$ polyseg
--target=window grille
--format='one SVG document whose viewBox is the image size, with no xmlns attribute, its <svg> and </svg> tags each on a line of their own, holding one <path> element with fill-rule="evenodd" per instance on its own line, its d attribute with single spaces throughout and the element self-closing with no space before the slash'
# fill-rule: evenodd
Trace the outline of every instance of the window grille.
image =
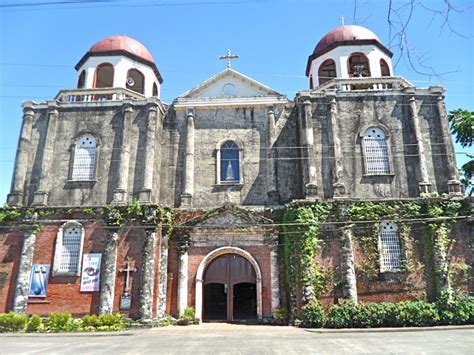
<svg viewBox="0 0 474 355">
<path fill-rule="evenodd" d="M 240 183 L 240 170 L 239 147 L 234 141 L 228 141 L 223 143 L 220 150 L 220 183 L 226 183 L 231 184 Z"/>
<path fill-rule="evenodd" d="M 76 140 L 74 154 L 74 159 L 71 180 L 90 180 L 94 178 L 94 174 L 96 154 L 96 140 L 91 134 L 87 134 L 80 137 Z"/>
<path fill-rule="evenodd" d="M 80 258 L 82 238 L 82 228 L 79 226 L 72 226 L 64 228 L 63 233 L 59 266 L 58 269 L 59 272 L 76 273 L 78 269 Z"/>
<path fill-rule="evenodd" d="M 390 165 L 389 160 L 388 147 L 385 135 L 381 129 L 375 128 L 370 128 L 365 132 L 363 140 L 364 156 L 365 160 L 366 174 L 386 174 L 390 173 Z"/>
<path fill-rule="evenodd" d="M 393 223 L 389 222 L 383 222 L 381 226 L 379 237 L 379 243 L 380 265 L 381 272 L 389 271 L 394 270 L 399 270 L 401 266 L 401 252 L 400 239 L 397 225 Z"/>
</svg>

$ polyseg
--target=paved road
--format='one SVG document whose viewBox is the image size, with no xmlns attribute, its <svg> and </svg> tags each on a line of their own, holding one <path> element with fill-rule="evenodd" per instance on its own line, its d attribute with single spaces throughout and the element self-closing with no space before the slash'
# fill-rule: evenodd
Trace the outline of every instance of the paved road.
<svg viewBox="0 0 474 355">
<path fill-rule="evenodd" d="M 106 354 L 110 355 L 125 354 L 223 354 L 332 354 L 357 353 L 384 354 L 391 353 L 456 354 L 474 354 L 474 329 L 458 329 L 399 332 L 317 332 L 289 327 L 253 326 L 218 324 L 206 324 L 198 326 L 157 328 L 109 335 L 98 334 L 60 335 L 47 334 L 31 335 L 0 335 L 0 354 Z"/>
</svg>

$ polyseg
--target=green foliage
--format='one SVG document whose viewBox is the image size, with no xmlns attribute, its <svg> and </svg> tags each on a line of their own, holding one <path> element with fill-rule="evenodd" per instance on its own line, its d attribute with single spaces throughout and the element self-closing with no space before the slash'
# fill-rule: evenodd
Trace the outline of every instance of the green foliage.
<svg viewBox="0 0 474 355">
<path fill-rule="evenodd" d="M 288 317 L 286 309 L 282 307 L 277 307 L 274 312 L 274 315 L 275 319 L 280 320 L 287 320 Z"/>
<path fill-rule="evenodd" d="M 27 325 L 28 321 L 28 316 L 24 314 L 19 314 L 13 312 L 0 314 L 0 332 L 15 332 L 24 331 Z"/>
<path fill-rule="evenodd" d="M 94 315 L 87 315 L 83 317 L 83 326 L 87 328 L 96 328 L 100 326 L 101 324 L 97 315 L 93 314 Z"/>
<path fill-rule="evenodd" d="M 320 328 L 324 326 L 325 322 L 325 314 L 324 309 L 322 305 L 319 301 L 310 301 L 305 307 L 303 312 L 303 316 L 302 325 L 305 327 Z"/>
<path fill-rule="evenodd" d="M 464 109 L 457 109 L 449 112 L 448 119 L 451 125 L 451 131 L 456 137 L 456 143 L 460 143 L 462 147 L 470 147 L 474 142 L 474 113 Z"/>
<path fill-rule="evenodd" d="M 194 321 L 195 319 L 195 309 L 192 307 L 186 307 L 183 312 L 183 317 L 182 315 L 181 319 L 189 321 Z"/>
<path fill-rule="evenodd" d="M 451 325 L 468 324 L 474 324 L 474 297 L 458 292 L 453 293 L 446 289 L 441 295 L 435 303 L 439 317 L 439 324 Z"/>
<path fill-rule="evenodd" d="M 331 328 L 350 328 L 354 327 L 355 321 L 358 311 L 358 307 L 355 302 L 347 301 L 341 301 L 341 304 L 334 304 L 329 310 L 326 320 L 325 326 Z"/>
<path fill-rule="evenodd" d="M 159 326 L 163 326 L 176 325 L 177 323 L 176 319 L 172 317 L 168 314 L 165 317 L 159 320 Z"/>
<path fill-rule="evenodd" d="M 49 318 L 46 325 L 48 330 L 57 331 L 68 331 L 71 326 L 71 324 L 73 320 L 72 314 L 68 312 L 54 312 L 49 315 Z"/>
<path fill-rule="evenodd" d="M 418 300 L 420 301 L 403 301 L 397 304 L 396 317 L 397 324 L 401 326 L 429 326 L 437 324 L 439 317 L 438 313 L 436 309 L 435 304 L 424 301 Z"/>
<path fill-rule="evenodd" d="M 42 318 L 38 315 L 37 314 L 33 314 L 29 320 L 27 326 L 26 330 L 29 332 L 38 332 L 44 330 L 44 326 Z"/>
<path fill-rule="evenodd" d="M 116 330 L 123 329 L 124 325 L 124 320 L 122 314 L 118 313 L 114 313 L 110 314 L 102 314 L 98 316 L 99 327 L 109 327 L 113 328 L 115 327 L 119 329 L 113 329 Z"/>
</svg>

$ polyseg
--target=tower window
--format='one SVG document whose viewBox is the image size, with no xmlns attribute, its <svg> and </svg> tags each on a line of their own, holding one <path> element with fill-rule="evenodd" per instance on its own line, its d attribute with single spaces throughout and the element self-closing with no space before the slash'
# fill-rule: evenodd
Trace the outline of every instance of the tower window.
<svg viewBox="0 0 474 355">
<path fill-rule="evenodd" d="M 390 174 L 390 166 L 388 148 L 385 133 L 380 128 L 372 127 L 365 131 L 362 141 L 365 164 L 365 172 L 368 174 Z"/>
<path fill-rule="evenodd" d="M 114 67 L 109 63 L 104 63 L 100 64 L 96 69 L 95 78 L 94 88 L 104 88 L 113 87 L 114 75 Z"/>
<path fill-rule="evenodd" d="M 139 70 L 135 69 L 130 69 L 127 74 L 126 83 L 126 88 L 134 91 L 141 94 L 144 94 L 144 76 Z"/>
<path fill-rule="evenodd" d="M 330 59 L 328 59 L 322 63 L 318 70 L 318 75 L 319 85 L 321 85 L 326 82 L 336 77 L 336 66 L 334 60 Z"/>
<path fill-rule="evenodd" d="M 219 154 L 218 158 L 220 163 L 220 173 L 219 175 L 221 184 L 237 184 L 241 183 L 240 172 L 240 151 L 239 147 L 235 142 L 231 141 L 227 141 L 222 144 L 218 153 Z"/>
<path fill-rule="evenodd" d="M 384 59 L 382 59 L 380 60 L 381 76 L 390 76 L 390 71 L 389 67 L 387 63 Z"/>
<path fill-rule="evenodd" d="M 82 251 L 84 234 L 84 227 L 79 223 L 74 221 L 72 222 L 68 222 L 61 227 L 58 233 L 56 241 L 56 245 L 54 265 L 54 274 L 79 275 L 80 269 L 80 263 Z"/>
<path fill-rule="evenodd" d="M 94 177 L 95 164 L 96 156 L 96 147 L 97 149 L 96 139 L 90 134 L 86 134 L 79 137 L 76 141 L 74 146 L 73 163 L 71 178 L 73 180 L 92 180 Z"/>
<path fill-rule="evenodd" d="M 360 53 L 353 53 L 350 57 L 348 61 L 349 71 L 349 76 L 352 77 L 369 77 L 371 76 L 369 63 L 368 59 L 364 54 Z"/>
<path fill-rule="evenodd" d="M 80 73 L 77 86 L 79 89 L 84 88 L 85 84 L 85 70 L 81 70 L 83 71 Z"/>
<path fill-rule="evenodd" d="M 393 271 L 398 271 L 401 267 L 401 247 L 400 238 L 398 230 L 398 226 L 394 223 L 387 221 L 381 223 L 379 235 L 379 240 L 380 270 L 382 272 Z"/>
<path fill-rule="evenodd" d="M 158 96 L 158 91 L 157 84 L 155 83 L 153 83 L 152 96 Z"/>
</svg>

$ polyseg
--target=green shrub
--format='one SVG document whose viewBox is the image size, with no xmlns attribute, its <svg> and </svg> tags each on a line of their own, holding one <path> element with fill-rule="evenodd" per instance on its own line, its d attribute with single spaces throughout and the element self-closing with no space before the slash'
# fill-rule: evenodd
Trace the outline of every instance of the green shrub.
<svg viewBox="0 0 474 355">
<path fill-rule="evenodd" d="M 186 321 L 194 321 L 195 319 L 195 309 L 192 307 L 186 307 L 183 312 L 183 316 L 180 318 Z"/>
<path fill-rule="evenodd" d="M 460 292 L 451 293 L 450 291 L 445 291 L 437 300 L 435 304 L 439 317 L 439 324 L 446 325 L 474 324 L 474 297 L 472 297 Z"/>
<path fill-rule="evenodd" d="M 26 330 L 29 332 L 33 332 L 42 331 L 44 328 L 43 320 L 42 319 L 39 315 L 35 314 L 33 314 L 29 320 L 27 326 Z"/>
<path fill-rule="evenodd" d="M 124 320 L 122 314 L 118 313 L 114 313 L 110 314 L 103 314 L 99 315 L 98 320 L 99 324 L 98 327 L 102 330 L 109 330 L 105 328 L 110 326 L 110 330 L 119 330 L 124 328 Z"/>
<path fill-rule="evenodd" d="M 0 332 L 13 332 L 24 331 L 28 322 L 28 316 L 24 314 L 19 314 L 12 312 L 0 314 Z"/>
<path fill-rule="evenodd" d="M 49 318 L 47 323 L 47 327 L 49 330 L 58 331 L 68 331 L 71 326 L 72 328 L 71 324 L 69 324 L 73 322 L 73 318 L 70 312 L 54 312 L 49 315 Z"/>
<path fill-rule="evenodd" d="M 394 324 L 395 313 L 395 307 L 390 307 L 390 303 L 384 303 L 364 302 L 357 305 L 357 310 L 352 321 L 352 327 L 359 328 L 372 328 L 377 327 L 390 326 L 393 321 Z"/>
<path fill-rule="evenodd" d="M 159 326 L 164 326 L 175 325 L 177 324 L 177 320 L 168 314 L 164 316 L 165 317 L 159 320 Z"/>
<path fill-rule="evenodd" d="M 325 322 L 325 314 L 324 309 L 322 305 L 319 301 L 312 301 L 306 305 L 303 312 L 303 316 L 302 325 L 305 327 L 310 327 L 319 328 L 324 326 Z"/>
<path fill-rule="evenodd" d="M 439 318 L 438 313 L 436 309 L 434 304 L 419 300 L 420 301 L 404 301 L 397 303 L 396 316 L 396 322 L 398 326 L 426 326 L 437 325 Z"/>
<path fill-rule="evenodd" d="M 335 304 L 331 306 L 327 315 L 326 320 L 326 326 L 330 328 L 350 328 L 354 326 L 354 321 L 356 317 L 358 312 L 358 308 L 356 303 L 351 301 L 342 300 L 339 304 Z"/>
<path fill-rule="evenodd" d="M 83 322 L 83 327 L 88 328 L 96 328 L 100 326 L 101 324 L 97 315 L 93 314 L 94 315 L 88 315 L 84 316 L 82 320 Z"/>
</svg>

